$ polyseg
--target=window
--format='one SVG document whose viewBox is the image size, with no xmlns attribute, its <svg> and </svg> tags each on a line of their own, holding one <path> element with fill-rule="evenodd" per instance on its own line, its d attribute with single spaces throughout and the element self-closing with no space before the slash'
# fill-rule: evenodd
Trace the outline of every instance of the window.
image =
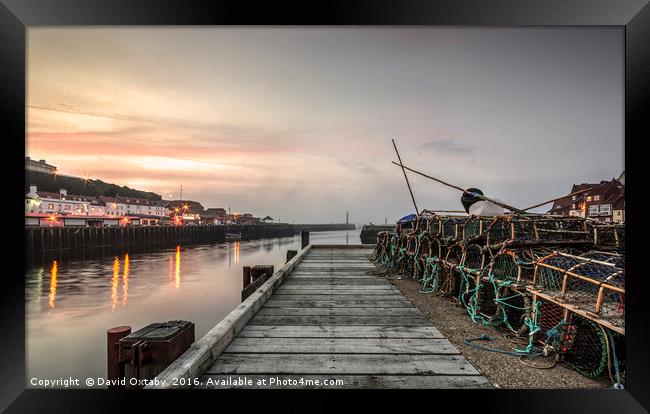
<svg viewBox="0 0 650 414">
<path fill-rule="evenodd" d="M 594 215 L 598 214 L 599 210 L 599 206 L 597 205 L 593 205 L 589 206 L 589 215 Z"/>
<path fill-rule="evenodd" d="M 572 198 L 573 201 L 577 200 L 576 199 L 576 195 L 573 195 Z"/>
<path fill-rule="evenodd" d="M 604 214 L 611 214 L 611 205 L 609 204 L 603 204 L 605 205 L 600 205 L 600 212 Z"/>
<path fill-rule="evenodd" d="M 70 210 L 70 205 L 65 205 L 64 208 L 66 210 Z"/>
<path fill-rule="evenodd" d="M 593 197 L 594 201 L 598 201 L 600 200 L 600 196 L 598 195 L 594 195 Z"/>
<path fill-rule="evenodd" d="M 586 199 L 587 203 L 588 202 L 592 201 L 592 197 L 591 196 L 587 196 Z"/>
<path fill-rule="evenodd" d="M 48 204 L 48 209 L 54 209 L 54 205 L 52 204 Z"/>
<path fill-rule="evenodd" d="M 574 204 L 576 203 L 572 204 L 572 209 L 574 209 L 575 211 L 576 207 L 576 204 Z"/>
</svg>

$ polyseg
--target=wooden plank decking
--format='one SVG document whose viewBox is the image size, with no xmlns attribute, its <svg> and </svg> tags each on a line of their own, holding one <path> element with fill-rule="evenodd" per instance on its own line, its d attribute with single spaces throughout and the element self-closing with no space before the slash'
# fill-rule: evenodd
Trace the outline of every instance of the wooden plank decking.
<svg viewBox="0 0 650 414">
<path fill-rule="evenodd" d="M 251 388 L 258 388 L 257 379 L 274 377 L 283 380 L 315 380 L 338 379 L 343 383 L 318 388 L 461 388 L 491 387 L 489 383 L 432 324 L 393 286 L 380 276 L 373 275 L 374 265 L 367 259 L 370 249 L 314 246 L 284 279 L 262 306 L 200 377 L 204 388 L 213 388 L 216 381 L 246 377 L 254 382 Z M 300 388 L 300 385 L 286 385 L 292 388 Z"/>
</svg>

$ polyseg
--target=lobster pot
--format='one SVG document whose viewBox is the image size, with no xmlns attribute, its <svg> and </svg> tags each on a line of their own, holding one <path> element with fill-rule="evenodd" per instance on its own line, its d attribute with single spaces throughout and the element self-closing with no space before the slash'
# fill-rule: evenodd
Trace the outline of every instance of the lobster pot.
<svg viewBox="0 0 650 414">
<path fill-rule="evenodd" d="M 492 246 L 499 245 L 503 243 L 512 239 L 513 235 L 510 217 L 508 216 L 498 216 L 492 220 L 485 232 L 486 236 L 486 241 L 488 245 Z"/>
<path fill-rule="evenodd" d="M 377 234 L 377 242 L 375 247 L 374 256 L 375 259 L 379 259 L 385 257 L 390 239 L 390 234 L 386 231 L 382 231 Z"/>
<path fill-rule="evenodd" d="M 494 219 L 493 217 L 479 216 L 470 216 L 462 225 L 462 239 L 465 241 L 473 240 L 482 235 L 487 228 Z"/>
<path fill-rule="evenodd" d="M 500 301 L 501 305 L 497 317 L 497 321 L 499 316 L 506 320 L 515 331 L 519 332 L 526 327 L 524 323 L 532 302 L 527 292 L 523 290 L 506 287 L 497 292 L 496 296 Z"/>
<path fill-rule="evenodd" d="M 442 219 L 438 216 L 434 216 L 432 217 L 427 219 L 426 225 L 425 227 L 427 232 L 431 234 L 433 236 L 439 236 L 441 232 L 441 228 L 440 224 Z"/>
<path fill-rule="evenodd" d="M 475 305 L 476 297 L 476 288 L 478 281 L 478 277 L 475 275 L 461 270 L 463 269 L 458 269 L 454 272 L 458 275 L 458 293 L 456 297 L 459 303 L 463 304 L 470 311 L 471 305 Z"/>
<path fill-rule="evenodd" d="M 497 312 L 497 305 L 495 301 L 495 292 L 491 283 L 486 281 L 481 281 L 481 286 L 477 291 L 475 297 L 473 298 L 477 312 L 486 317 L 490 319 L 494 318 Z"/>
<path fill-rule="evenodd" d="M 395 263 L 398 267 L 397 269 L 400 273 L 404 273 L 406 269 L 406 265 L 407 257 L 406 252 L 408 247 L 409 237 L 407 233 L 403 233 L 398 236 L 397 243 L 397 247 L 395 253 Z"/>
<path fill-rule="evenodd" d="M 538 260 L 536 264 L 536 273 L 534 283 L 535 288 L 547 295 L 558 298 L 572 305 L 587 311 L 594 317 L 605 319 L 614 326 L 624 327 L 624 285 L 625 279 L 624 256 L 597 252 L 589 252 L 581 257 L 557 252 Z M 602 262 L 599 258 L 607 260 Z"/>
<path fill-rule="evenodd" d="M 476 274 L 481 273 L 484 265 L 485 260 L 485 256 L 483 250 L 481 246 L 476 244 L 468 244 L 465 248 L 464 255 L 461 263 L 466 270 L 466 271 L 471 272 Z"/>
<path fill-rule="evenodd" d="M 536 325 L 540 327 L 540 329 L 536 337 L 539 341 L 544 342 L 546 341 L 546 333 L 550 330 L 558 326 L 564 319 L 565 313 L 565 309 L 556 303 L 546 300 L 540 300 L 539 303 L 536 314 L 534 316 Z"/>
<path fill-rule="evenodd" d="M 448 247 L 447 252 L 445 257 L 445 261 L 449 266 L 460 265 L 465 251 L 465 247 L 463 243 L 455 243 Z"/>
<path fill-rule="evenodd" d="M 594 226 L 593 230 L 594 232 L 594 243 L 597 249 L 608 249 L 623 250 L 625 247 L 625 226 L 621 224 L 611 224 L 605 225 L 599 224 Z"/>
<path fill-rule="evenodd" d="M 579 243 L 593 243 L 594 239 L 592 232 L 586 220 L 578 217 L 518 216 L 506 215 L 496 217 L 489 226 L 486 232 L 487 243 L 491 246 L 497 246 L 507 242 L 514 244 L 520 243 L 524 244 L 537 243 L 547 244 L 572 242 Z"/>
<path fill-rule="evenodd" d="M 593 243 L 593 236 L 587 221 L 585 219 L 577 217 L 551 217 L 534 219 L 535 227 L 535 231 L 537 235 L 536 240 L 546 242 L 550 241 L 554 242 L 575 241 L 580 241 L 588 243 Z"/>
<path fill-rule="evenodd" d="M 447 254 L 447 243 L 442 240 L 438 238 L 435 238 L 431 240 L 431 246 L 432 252 L 431 254 L 439 258 L 445 258 Z"/>
<path fill-rule="evenodd" d="M 457 297 L 459 292 L 460 282 L 461 277 L 459 273 L 448 266 L 443 263 L 439 272 L 439 292 L 445 296 Z"/>
<path fill-rule="evenodd" d="M 397 260 L 399 255 L 398 251 L 399 239 L 399 235 L 396 233 L 391 233 L 387 248 L 388 250 L 387 255 L 389 262 L 391 266 L 395 264 Z"/>
<path fill-rule="evenodd" d="M 490 273 L 492 277 L 499 281 L 509 281 L 518 284 L 528 284 L 532 282 L 534 265 L 527 264 L 527 262 L 521 258 L 519 252 L 511 250 L 507 250 L 496 255 L 493 259 L 490 266 Z"/>
<path fill-rule="evenodd" d="M 432 249 L 431 238 L 429 233 L 424 232 L 418 240 L 418 249 L 417 247 L 418 254 L 414 258 L 414 273 L 416 280 L 422 277 L 425 269 L 426 269 L 427 258 L 436 256 L 432 256 L 433 251 Z"/>
<path fill-rule="evenodd" d="M 450 241 L 456 241 L 462 237 L 462 230 L 459 226 L 467 219 L 465 217 L 457 216 L 448 216 L 441 219 L 441 233 L 440 237 L 445 240 Z"/>
<path fill-rule="evenodd" d="M 597 324 L 585 318 L 575 314 L 571 314 L 571 319 L 568 325 L 563 326 L 560 342 L 560 351 L 562 355 L 561 361 L 569 367 L 587 377 L 591 378 L 600 376 L 606 373 L 608 364 L 608 344 L 605 331 Z"/>
</svg>

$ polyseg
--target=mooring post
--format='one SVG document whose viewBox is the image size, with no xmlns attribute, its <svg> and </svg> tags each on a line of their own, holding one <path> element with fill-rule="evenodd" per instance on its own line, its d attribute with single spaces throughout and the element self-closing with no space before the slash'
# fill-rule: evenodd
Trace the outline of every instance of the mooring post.
<svg viewBox="0 0 650 414">
<path fill-rule="evenodd" d="M 131 333 L 131 326 L 117 326 L 107 330 L 107 378 L 110 380 L 117 380 L 124 377 L 123 368 L 119 360 L 119 341 Z M 117 384 L 109 385 L 109 388 L 117 388 Z"/>
<path fill-rule="evenodd" d="M 304 249 L 309 243 L 309 231 L 305 230 L 302 230 L 301 233 L 301 248 Z"/>
<path fill-rule="evenodd" d="M 251 267 L 249 266 L 243 266 L 243 289 L 251 283 Z"/>
<path fill-rule="evenodd" d="M 287 250 L 286 261 L 287 262 L 289 262 L 291 259 L 297 255 L 297 250 Z"/>
</svg>

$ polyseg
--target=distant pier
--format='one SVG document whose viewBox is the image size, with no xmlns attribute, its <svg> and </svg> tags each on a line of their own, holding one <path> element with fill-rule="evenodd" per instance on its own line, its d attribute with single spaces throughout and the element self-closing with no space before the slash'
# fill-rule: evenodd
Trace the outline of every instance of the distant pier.
<svg viewBox="0 0 650 414">
<path fill-rule="evenodd" d="M 332 224 L 293 224 L 294 234 L 298 234 L 305 230 L 311 232 L 331 231 L 352 230 L 356 230 L 356 224 L 337 223 Z"/>
</svg>

